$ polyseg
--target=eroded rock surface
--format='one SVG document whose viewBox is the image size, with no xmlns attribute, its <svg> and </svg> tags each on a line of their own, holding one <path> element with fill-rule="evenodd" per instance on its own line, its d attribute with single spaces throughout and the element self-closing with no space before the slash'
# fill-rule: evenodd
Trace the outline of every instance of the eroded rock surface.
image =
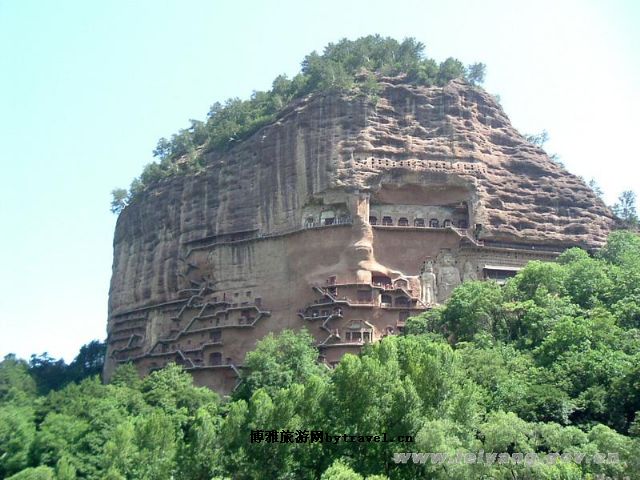
<svg viewBox="0 0 640 480">
<path fill-rule="evenodd" d="M 357 351 L 362 344 L 401 330 L 407 317 L 446 299 L 458 281 L 489 278 L 502 281 L 532 258 L 549 259 L 570 245 L 593 249 L 603 244 L 613 221 L 610 212 L 583 181 L 550 160 L 544 152 L 524 140 L 489 94 L 457 80 L 442 88 L 427 88 L 387 82 L 376 103 L 364 97 L 333 94 L 315 95 L 292 104 L 275 121 L 224 155 L 208 154 L 205 173 L 169 179 L 139 197 L 121 213 L 115 232 L 113 273 L 109 305 L 107 375 L 119 361 L 133 360 L 144 373 L 175 360 L 191 370 L 198 382 L 227 393 L 234 387 L 245 353 L 267 332 L 306 326 L 317 338 L 325 362 L 335 363 L 344 352 Z"/>
</svg>

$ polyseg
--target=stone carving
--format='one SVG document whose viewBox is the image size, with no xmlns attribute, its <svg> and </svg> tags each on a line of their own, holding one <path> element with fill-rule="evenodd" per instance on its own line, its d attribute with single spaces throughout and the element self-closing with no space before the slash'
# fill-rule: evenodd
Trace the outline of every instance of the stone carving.
<svg viewBox="0 0 640 480">
<path fill-rule="evenodd" d="M 442 302 L 450 296 L 452 292 L 461 282 L 459 269 L 455 265 L 455 260 L 451 253 L 445 252 L 438 261 L 437 272 L 437 285 L 438 301 Z"/>
<path fill-rule="evenodd" d="M 422 289 L 421 300 L 426 306 L 436 304 L 437 292 L 436 276 L 434 273 L 432 260 L 427 260 L 423 265 L 421 276 L 421 283 Z"/>
<path fill-rule="evenodd" d="M 355 278 L 358 283 L 371 283 L 373 274 L 383 275 L 395 280 L 407 277 L 401 271 L 393 269 L 378 262 L 375 257 L 373 247 L 373 232 L 365 213 L 359 211 L 359 204 L 367 200 L 367 196 L 357 196 L 351 199 L 352 203 L 351 207 L 354 212 L 353 224 L 351 230 L 349 242 L 341 253 L 338 262 L 330 265 L 316 268 L 306 276 L 310 282 L 317 282 L 336 272 L 351 272 L 355 274 Z"/>
<path fill-rule="evenodd" d="M 473 264 L 469 261 L 468 261 L 464 263 L 462 278 L 463 282 L 469 281 L 473 281 L 478 280 L 476 269 Z"/>
</svg>

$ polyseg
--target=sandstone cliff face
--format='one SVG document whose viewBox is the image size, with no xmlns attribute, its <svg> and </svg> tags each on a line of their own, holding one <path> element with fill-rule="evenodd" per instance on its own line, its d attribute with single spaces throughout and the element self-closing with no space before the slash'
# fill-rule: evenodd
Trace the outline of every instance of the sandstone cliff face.
<svg viewBox="0 0 640 480">
<path fill-rule="evenodd" d="M 427 183 L 437 176 L 444 186 L 452 182 L 447 177 L 469 177 L 476 189 L 478 212 L 476 223 L 482 224 L 482 239 L 576 245 L 592 248 L 603 244 L 612 222 L 611 214 L 605 206 L 581 180 L 550 160 L 542 150 L 526 142 L 510 124 L 504 112 L 487 93 L 458 82 L 451 82 L 446 88 L 429 88 L 387 84 L 376 106 L 363 98 L 321 95 L 302 101 L 285 111 L 275 123 L 263 129 L 246 142 L 225 156 L 209 155 L 210 166 L 205 174 L 171 179 L 142 196 L 122 213 L 118 221 L 114 241 L 114 271 L 110 300 L 111 310 L 171 299 L 177 290 L 178 274 L 182 270 L 180 246 L 200 239 L 239 232 L 270 234 L 297 228 L 301 223 L 302 208 L 314 195 L 334 189 L 376 191 L 383 184 L 402 184 L 408 174 L 418 182 Z M 473 174 L 453 168 L 458 161 L 474 168 Z"/>
<path fill-rule="evenodd" d="M 252 301 L 230 301 L 230 305 L 268 304 L 271 317 L 260 329 L 234 340 L 235 363 L 240 364 L 244 354 L 265 331 L 300 326 L 295 314 L 314 294 L 303 293 L 333 274 L 358 282 L 372 282 L 373 277 L 403 278 L 419 298 L 419 280 L 425 258 L 437 259 L 441 249 L 457 253 L 464 242 L 472 248 L 557 250 L 575 245 L 591 249 L 602 245 L 613 222 L 610 212 L 583 182 L 550 160 L 544 152 L 524 140 L 489 94 L 456 80 L 443 88 L 428 88 L 385 82 L 377 103 L 362 97 L 333 94 L 315 95 L 290 105 L 276 121 L 224 155 L 207 154 L 207 170 L 201 174 L 169 179 L 139 197 L 120 214 L 115 232 L 113 273 L 109 304 L 110 352 L 131 348 L 130 358 L 141 358 L 160 340 L 186 328 L 170 311 L 176 305 L 204 303 L 208 297 L 246 294 Z M 456 260 L 473 259 L 474 276 L 482 275 L 481 253 L 464 253 Z M 192 301 L 190 295 L 205 285 L 208 290 Z"/>
</svg>

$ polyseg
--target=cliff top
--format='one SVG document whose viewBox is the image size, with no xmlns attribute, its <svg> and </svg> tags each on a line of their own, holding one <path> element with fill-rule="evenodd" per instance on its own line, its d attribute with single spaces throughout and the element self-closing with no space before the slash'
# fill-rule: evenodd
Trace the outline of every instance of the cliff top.
<svg viewBox="0 0 640 480">
<path fill-rule="evenodd" d="M 314 51 L 305 57 L 301 64 L 301 71 L 291 79 L 282 74 L 274 80 L 271 89 L 265 92 L 257 91 L 247 100 L 232 98 L 223 103 L 217 102 L 212 105 L 205 121 L 191 120 L 191 126 L 173 135 L 171 139 L 161 138 L 153 152 L 158 161 L 147 165 L 140 176 L 133 181 L 129 190 L 117 189 L 113 191 L 112 210 L 117 214 L 138 194 L 164 178 L 201 171 L 205 165 L 205 155 L 209 152 L 225 152 L 241 142 L 291 109 L 301 99 L 317 93 L 338 93 L 362 96 L 376 101 L 384 83 L 429 86 L 443 86 L 453 79 L 465 79 L 471 84 L 483 82 L 485 66 L 480 62 L 465 67 L 459 60 L 450 57 L 439 63 L 425 55 L 425 45 L 410 37 L 400 42 L 394 39 L 377 35 L 371 35 L 355 40 L 343 39 L 336 43 L 328 44 L 321 55 Z"/>
</svg>

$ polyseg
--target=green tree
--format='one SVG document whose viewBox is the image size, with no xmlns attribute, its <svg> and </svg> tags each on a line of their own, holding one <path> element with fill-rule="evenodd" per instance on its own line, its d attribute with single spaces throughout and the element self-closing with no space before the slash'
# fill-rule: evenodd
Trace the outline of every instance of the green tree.
<svg viewBox="0 0 640 480">
<path fill-rule="evenodd" d="M 238 400 L 229 403 L 226 409 L 226 414 L 223 419 L 220 431 L 220 442 L 223 453 L 221 460 L 223 468 L 228 472 L 234 472 L 245 471 L 247 464 L 252 458 L 251 452 L 246 449 L 247 437 L 249 433 L 248 422 L 249 409 L 246 400 Z"/>
<path fill-rule="evenodd" d="M 452 397 L 457 381 L 461 372 L 456 362 L 456 355 L 452 347 L 439 339 L 426 335 L 410 336 L 394 339 L 384 339 L 385 342 L 393 343 L 398 350 L 397 359 L 402 372 L 409 378 L 414 386 L 421 401 L 422 413 L 429 416 L 444 414 L 447 407 L 447 399 Z"/>
<path fill-rule="evenodd" d="M 533 447 L 535 430 L 532 425 L 524 421 L 512 412 L 497 411 L 492 413 L 487 416 L 486 422 L 482 424 L 479 434 L 483 441 L 484 450 L 491 452 L 518 452 L 525 453 L 534 451 Z"/>
<path fill-rule="evenodd" d="M 127 419 L 119 424 L 113 431 L 111 436 L 105 444 L 103 452 L 100 458 L 102 470 L 107 472 L 106 477 L 112 479 L 126 478 L 124 474 L 129 475 L 134 471 L 137 453 L 137 447 L 135 444 L 135 428 L 133 419 Z"/>
<path fill-rule="evenodd" d="M 404 335 L 434 334 L 434 339 L 442 339 L 439 333 L 433 333 L 440 330 L 443 322 L 442 317 L 443 306 L 437 306 L 415 316 L 407 319 L 404 331 Z"/>
<path fill-rule="evenodd" d="M 160 409 L 155 408 L 141 415 L 123 422 L 114 430 L 112 438 L 106 442 L 102 459 L 102 470 L 108 472 L 107 478 L 170 479 L 176 472 L 178 440 L 175 422 L 165 413 Z"/>
<path fill-rule="evenodd" d="M 616 204 L 614 204 L 613 209 L 614 214 L 620 218 L 626 225 L 635 226 L 638 224 L 638 217 L 636 207 L 636 195 L 632 190 L 628 190 L 621 193 Z"/>
<path fill-rule="evenodd" d="M 110 385 L 127 387 L 133 389 L 139 389 L 141 384 L 140 374 L 133 364 L 127 363 L 128 364 L 119 365 L 111 376 L 110 381 Z"/>
<path fill-rule="evenodd" d="M 540 133 L 534 134 L 525 134 L 524 136 L 527 141 L 541 148 L 546 144 L 549 139 L 549 135 L 546 130 L 542 130 Z"/>
<path fill-rule="evenodd" d="M 508 335 L 508 339 L 513 342 L 516 347 L 522 349 L 531 349 L 539 346 L 553 328 L 559 319 L 578 315 L 579 309 L 567 296 L 560 296 L 548 293 L 545 288 L 539 288 L 531 299 L 508 302 L 503 305 L 505 313 Z"/>
<path fill-rule="evenodd" d="M 364 480 L 363 476 L 357 473 L 345 463 L 341 460 L 337 460 L 321 475 L 321 480 Z"/>
<path fill-rule="evenodd" d="M 29 363 L 29 374 L 35 379 L 39 393 L 44 394 L 52 390 L 61 388 L 72 380 L 69 374 L 68 367 L 63 359 L 55 359 L 46 352 L 40 355 L 31 355 Z"/>
<path fill-rule="evenodd" d="M 177 470 L 186 478 L 197 480 L 210 480 L 214 475 L 223 473 L 219 456 L 221 455 L 219 432 L 222 419 L 216 412 L 212 412 L 204 406 L 196 410 L 195 417 L 189 423 L 184 436 L 184 441 L 178 443 L 177 462 Z"/>
<path fill-rule="evenodd" d="M 116 188 L 111 191 L 112 198 L 111 203 L 111 212 L 115 214 L 119 214 L 128 204 L 130 199 L 129 192 L 125 189 L 120 188 Z"/>
<path fill-rule="evenodd" d="M 454 457 L 459 452 L 465 450 L 465 445 L 462 439 L 458 437 L 459 430 L 456 423 L 447 418 L 441 418 L 437 419 L 429 419 L 425 421 L 416 438 L 415 452 L 428 452 L 439 453 Z M 447 478 L 470 478 L 471 476 L 467 468 L 462 469 L 455 465 L 442 465 L 435 462 L 430 462 L 422 468 L 427 471 L 422 474 L 426 478 L 446 479 Z M 404 465 L 405 468 L 410 465 Z"/>
<path fill-rule="evenodd" d="M 15 355 L 9 353 L 0 363 L 0 403 L 11 402 L 22 404 L 30 404 L 36 393 L 36 384 L 33 378 L 29 375 L 27 362 L 17 359 Z"/>
<path fill-rule="evenodd" d="M 597 253 L 599 257 L 613 264 L 621 266 L 627 264 L 636 265 L 640 258 L 640 235 L 626 231 L 615 231 L 610 234 L 604 247 Z"/>
<path fill-rule="evenodd" d="M 564 281 L 564 285 L 567 292 L 573 302 L 578 305 L 584 308 L 592 308 L 600 304 L 609 303 L 614 289 L 614 283 L 611 277 L 607 264 L 598 260 L 586 257 L 566 263 Z"/>
<path fill-rule="evenodd" d="M 333 431 L 355 434 L 366 432 L 381 432 L 393 437 L 401 435 L 415 436 L 420 426 L 421 400 L 411 378 L 402 374 L 398 346 L 412 337 L 397 338 L 389 338 L 370 346 L 362 356 L 345 355 L 334 371 L 326 403 L 327 420 Z M 336 457 L 344 456 L 358 459 L 358 471 L 364 475 L 377 474 L 389 474 L 390 470 L 398 467 L 391 460 L 394 452 L 403 451 L 404 443 L 380 443 L 348 443 L 338 444 L 335 453 Z"/>
<path fill-rule="evenodd" d="M 506 298 L 519 301 L 534 300 L 538 294 L 562 296 L 566 295 L 566 291 L 564 287 L 566 272 L 562 265 L 548 262 L 534 261 L 530 261 L 515 277 L 508 282 L 504 294 Z"/>
<path fill-rule="evenodd" d="M 447 333 L 451 333 L 457 341 L 471 340 L 478 332 L 485 332 L 497 337 L 501 336 L 504 331 L 504 321 L 501 309 L 503 301 L 503 293 L 501 287 L 494 282 L 481 282 L 467 282 L 456 288 L 447 303 L 442 314 L 442 320 Z"/>
<path fill-rule="evenodd" d="M 588 185 L 595 194 L 596 196 L 602 200 L 604 196 L 604 193 L 602 189 L 594 178 L 593 178 L 589 180 Z"/>
<path fill-rule="evenodd" d="M 94 478 L 104 471 L 102 467 L 104 461 L 105 445 L 113 436 L 119 425 L 130 417 L 137 417 L 148 411 L 150 407 L 145 403 L 141 392 L 122 386 L 102 385 L 96 377 L 90 377 L 78 384 L 72 383 L 61 390 L 51 392 L 40 401 L 38 416 L 43 415 L 44 421 L 40 427 L 33 452 L 37 461 L 52 466 L 63 456 L 67 455 L 81 478 Z"/>
<path fill-rule="evenodd" d="M 152 412 L 136 419 L 135 428 L 135 443 L 137 452 L 133 466 L 132 477 L 146 479 L 170 479 L 176 470 L 177 434 L 174 421 L 163 411 L 155 408 Z"/>
<path fill-rule="evenodd" d="M 308 331 L 304 330 L 296 333 L 290 330 L 285 330 L 276 335 L 270 333 L 258 342 L 254 351 L 248 353 L 245 358 L 242 381 L 235 397 L 248 399 L 258 388 L 264 388 L 270 393 L 275 393 L 278 389 L 287 387 L 295 383 L 305 383 L 311 376 L 322 375 L 324 371 L 322 366 L 318 364 L 318 357 L 319 353 L 315 345 L 315 341 Z"/>
<path fill-rule="evenodd" d="M 38 463 L 54 467 L 57 463 L 59 459 L 66 455 L 71 455 L 76 456 L 80 453 L 82 440 L 90 432 L 90 425 L 88 421 L 79 418 L 74 415 L 50 412 L 46 416 L 41 424 L 34 443 L 33 451 Z"/>
<path fill-rule="evenodd" d="M 194 416 L 200 407 L 210 407 L 215 408 L 219 400 L 218 394 L 204 387 L 194 387 L 193 382 L 193 377 L 179 366 L 170 363 L 168 366 L 151 374 L 142 380 L 141 391 L 147 404 L 160 409 L 174 422 L 176 427 L 182 427 Z"/>
<path fill-rule="evenodd" d="M 70 376 L 74 381 L 78 382 L 88 377 L 95 375 L 101 375 L 103 369 L 106 351 L 106 343 L 98 340 L 94 340 L 89 343 L 84 345 L 80 348 L 79 353 L 69 365 Z"/>
<path fill-rule="evenodd" d="M 324 406 L 328 399 L 328 386 L 325 376 L 313 376 L 303 384 L 293 384 L 287 388 L 278 389 L 270 395 L 266 389 L 258 389 L 252 396 L 248 404 L 248 410 L 241 427 L 236 429 L 236 439 L 231 441 L 248 453 L 241 470 L 251 473 L 251 478 L 258 479 L 268 477 L 317 478 L 328 465 L 332 458 L 331 447 L 320 443 L 277 443 L 264 441 L 255 443 L 249 441 L 251 431 L 265 431 L 288 432 L 291 436 L 301 431 L 333 431 L 333 426 L 328 423 Z"/>
<path fill-rule="evenodd" d="M 76 469 L 67 457 L 63 455 L 58 461 L 56 465 L 56 480 L 76 480 Z"/>
<path fill-rule="evenodd" d="M 574 403 L 566 393 L 545 380 L 528 352 L 521 352 L 515 349 L 513 345 L 508 345 L 497 342 L 492 346 L 478 346 L 472 343 L 462 345 L 457 349 L 464 375 L 482 388 L 485 393 L 482 398 L 484 406 L 490 411 L 511 411 L 527 421 L 554 421 L 565 424 L 569 422 L 569 417 L 575 409 Z M 468 399 L 468 393 L 462 396 Z"/>
<path fill-rule="evenodd" d="M 437 79 L 438 84 L 443 85 L 452 80 L 458 78 L 463 78 L 465 75 L 465 68 L 463 64 L 458 60 L 454 58 L 450 57 L 443 62 L 439 65 L 439 69 Z"/>
<path fill-rule="evenodd" d="M 467 66 L 467 77 L 471 84 L 482 84 L 484 81 L 486 69 L 486 65 L 483 63 L 475 63 Z"/>
<path fill-rule="evenodd" d="M 525 139 L 529 142 L 538 147 L 544 149 L 545 144 L 547 143 L 550 137 L 546 130 L 542 130 L 539 134 L 524 134 Z M 554 153 L 549 155 L 550 160 L 559 165 L 564 166 L 557 154 Z"/>
<path fill-rule="evenodd" d="M 37 467 L 30 467 L 10 477 L 7 477 L 7 480 L 56 480 L 55 472 L 52 468 L 45 466 L 39 466 Z"/>
<path fill-rule="evenodd" d="M 29 466 L 29 456 L 36 434 L 36 427 L 33 409 L 29 407 L 8 404 L 4 405 L 0 405 L 0 478 L 5 478 L 10 475 L 16 473 Z"/>
<path fill-rule="evenodd" d="M 622 432 L 626 432 L 630 431 L 632 424 L 640 419 L 637 412 L 640 412 L 640 355 L 635 355 L 631 362 L 633 366 L 621 376 L 613 379 L 611 387 L 607 392 L 607 398 L 606 402 L 608 411 L 611 412 L 612 425 Z"/>
<path fill-rule="evenodd" d="M 602 474 L 615 477 L 621 477 L 630 473 L 636 473 L 638 464 L 637 453 L 634 449 L 634 442 L 627 437 L 621 435 L 605 425 L 600 424 L 593 426 L 588 433 L 589 444 L 584 449 L 585 453 L 593 455 L 597 453 L 603 454 L 612 453 L 617 454 L 619 458 L 620 462 L 592 462 L 589 469 L 593 474 Z"/>
<path fill-rule="evenodd" d="M 172 153 L 172 143 L 168 140 L 162 136 L 158 142 L 156 147 L 153 151 L 153 156 L 162 159 L 168 158 Z"/>
</svg>

